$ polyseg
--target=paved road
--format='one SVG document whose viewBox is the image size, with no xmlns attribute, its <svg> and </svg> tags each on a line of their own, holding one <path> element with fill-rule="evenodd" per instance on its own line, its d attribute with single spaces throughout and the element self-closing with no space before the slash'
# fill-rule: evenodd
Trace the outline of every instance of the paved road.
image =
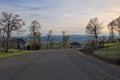
<svg viewBox="0 0 120 80">
<path fill-rule="evenodd" d="M 44 50 L 39 52 L 23 55 L 16 56 L 3 59 L 0 59 L 0 80 L 120 80 L 120 68 L 116 66 L 109 64 L 103 62 L 92 57 L 81 54 L 76 54 L 76 51 L 67 49 L 60 49 L 56 50 Z"/>
</svg>

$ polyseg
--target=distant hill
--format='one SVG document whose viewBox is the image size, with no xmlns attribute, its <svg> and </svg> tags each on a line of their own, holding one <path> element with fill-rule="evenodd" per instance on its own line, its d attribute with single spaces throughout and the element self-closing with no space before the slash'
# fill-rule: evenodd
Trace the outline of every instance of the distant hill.
<svg viewBox="0 0 120 80">
<path fill-rule="evenodd" d="M 80 42 L 78 43 L 82 44 L 86 43 L 86 41 L 89 37 L 86 35 L 67 35 L 71 37 L 70 38 L 69 43 L 74 42 Z M 51 37 L 53 38 L 56 44 L 60 44 L 62 40 L 62 36 L 60 35 L 52 35 Z M 12 36 L 12 38 L 22 38 L 27 40 L 31 37 L 27 36 Z M 42 43 L 45 44 L 46 44 L 47 40 L 47 36 L 43 36 L 41 37 L 42 39 Z M 115 38 L 119 38 L 119 36 L 115 36 Z M 106 36 L 107 39 L 109 39 L 109 36 Z"/>
<path fill-rule="evenodd" d="M 86 42 L 84 40 L 88 39 L 88 36 L 86 35 L 67 35 L 70 36 L 70 40 L 69 43 L 74 42 L 74 41 L 78 42 L 82 44 Z M 60 43 L 62 40 L 62 36 L 60 35 L 52 35 L 51 38 L 53 38 L 56 43 Z M 29 39 L 29 36 L 14 36 L 11 38 L 18 38 Z M 46 42 L 47 40 L 47 36 L 43 36 L 41 37 L 43 42 Z"/>
</svg>

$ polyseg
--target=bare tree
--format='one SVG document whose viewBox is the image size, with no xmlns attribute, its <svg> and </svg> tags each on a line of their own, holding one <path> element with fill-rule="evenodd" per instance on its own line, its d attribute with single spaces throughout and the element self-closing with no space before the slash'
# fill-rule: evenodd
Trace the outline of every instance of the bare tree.
<svg viewBox="0 0 120 80">
<path fill-rule="evenodd" d="M 32 38 L 33 38 L 33 47 L 34 51 L 36 48 L 37 38 L 39 33 L 40 33 L 39 29 L 40 31 L 41 26 L 39 22 L 37 21 L 32 21 L 30 26 L 30 30 Z M 39 34 L 39 36 L 40 36 L 40 35 Z"/>
<path fill-rule="evenodd" d="M 62 37 L 63 35 L 62 42 L 62 47 L 65 48 L 65 37 L 66 31 L 62 31 Z"/>
<path fill-rule="evenodd" d="M 0 36 L 2 33 L 2 28 L 0 28 Z"/>
<path fill-rule="evenodd" d="M 120 28 L 115 28 L 116 32 L 117 30 L 119 37 L 120 35 Z"/>
<path fill-rule="evenodd" d="M 120 15 L 116 20 L 115 18 L 116 24 L 116 25 L 120 30 Z"/>
<path fill-rule="evenodd" d="M 120 15 L 118 18 L 114 20 L 114 23 L 115 29 L 118 33 L 119 37 L 120 35 Z"/>
<path fill-rule="evenodd" d="M 54 38 L 51 38 L 50 41 L 50 48 L 54 48 L 55 45 Z"/>
<path fill-rule="evenodd" d="M 115 35 L 114 31 L 116 24 L 116 20 L 111 21 L 108 25 L 108 29 L 110 30 L 110 41 L 113 42 L 114 41 L 114 37 Z"/>
<path fill-rule="evenodd" d="M 0 38 L 1 40 L 2 32 L 2 27 L 0 27 Z"/>
<path fill-rule="evenodd" d="M 2 29 L 0 27 L 0 47 L 2 47 L 2 35 L 1 37 L 2 33 Z M 0 50 L 1 50 L 1 49 L 0 48 Z"/>
<path fill-rule="evenodd" d="M 39 31 L 37 34 L 37 42 L 39 45 L 40 50 L 42 48 L 42 44 L 41 35 L 42 35 Z"/>
<path fill-rule="evenodd" d="M 62 31 L 63 38 L 62 41 L 62 47 L 65 48 L 68 46 L 69 38 L 71 37 L 67 36 L 66 35 L 66 31 Z"/>
<path fill-rule="evenodd" d="M 91 35 L 95 37 L 95 39 L 96 43 L 98 40 L 98 36 L 101 32 L 101 31 L 103 28 L 101 22 L 100 24 L 97 17 L 94 18 L 91 18 L 86 27 L 86 33 Z"/>
<path fill-rule="evenodd" d="M 20 31 L 21 28 L 24 24 L 22 20 L 19 15 L 15 15 L 12 13 L 3 12 L 2 14 L 2 18 L 0 20 L 0 25 L 2 30 L 6 35 L 6 52 L 8 52 L 9 48 L 9 44 L 12 32 L 15 31 Z"/>
<path fill-rule="evenodd" d="M 5 51 L 5 34 L 2 29 L 2 26 L 0 26 L 0 43 L 1 51 Z"/>
<path fill-rule="evenodd" d="M 120 36 L 120 17 L 117 18 L 111 21 L 108 25 L 108 29 L 110 30 L 111 38 L 111 42 L 113 42 L 114 38 L 114 33 L 115 35 L 114 30 L 117 31 L 119 36 Z"/>
<path fill-rule="evenodd" d="M 53 35 L 53 31 L 51 30 L 50 29 L 47 35 L 47 43 L 46 48 L 49 48 L 50 47 L 51 37 L 52 33 Z"/>
</svg>

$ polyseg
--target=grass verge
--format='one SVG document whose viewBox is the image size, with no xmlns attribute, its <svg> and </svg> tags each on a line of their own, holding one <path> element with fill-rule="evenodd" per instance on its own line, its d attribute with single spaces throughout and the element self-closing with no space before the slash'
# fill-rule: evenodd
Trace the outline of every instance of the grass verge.
<svg viewBox="0 0 120 80">
<path fill-rule="evenodd" d="M 14 49 L 10 49 L 9 52 L 5 53 L 6 52 L 0 52 L 0 58 L 2 58 L 12 56 L 23 54 L 31 53 L 32 52 L 36 52 L 32 50 L 20 50 Z"/>
<path fill-rule="evenodd" d="M 105 48 L 99 49 L 97 49 L 94 53 L 95 55 L 105 58 L 109 59 L 116 63 L 119 63 L 120 65 L 120 43 L 109 43 L 111 44 L 106 44 L 106 46 L 110 46 Z"/>
</svg>

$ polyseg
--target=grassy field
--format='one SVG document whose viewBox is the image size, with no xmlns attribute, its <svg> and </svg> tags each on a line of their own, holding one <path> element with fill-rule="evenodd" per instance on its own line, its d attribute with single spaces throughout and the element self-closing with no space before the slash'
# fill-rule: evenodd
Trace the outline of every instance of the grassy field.
<svg viewBox="0 0 120 80">
<path fill-rule="evenodd" d="M 0 58 L 2 58 L 12 56 L 23 54 L 34 52 L 31 50 L 23 50 L 11 49 L 11 51 L 10 49 L 8 53 L 6 53 L 0 52 Z"/>
<path fill-rule="evenodd" d="M 111 43 L 109 44 L 105 44 L 105 46 L 109 46 L 110 47 L 99 49 L 97 49 L 94 54 L 98 55 L 99 56 L 111 59 L 111 60 L 116 62 L 120 62 L 120 43 Z"/>
</svg>

